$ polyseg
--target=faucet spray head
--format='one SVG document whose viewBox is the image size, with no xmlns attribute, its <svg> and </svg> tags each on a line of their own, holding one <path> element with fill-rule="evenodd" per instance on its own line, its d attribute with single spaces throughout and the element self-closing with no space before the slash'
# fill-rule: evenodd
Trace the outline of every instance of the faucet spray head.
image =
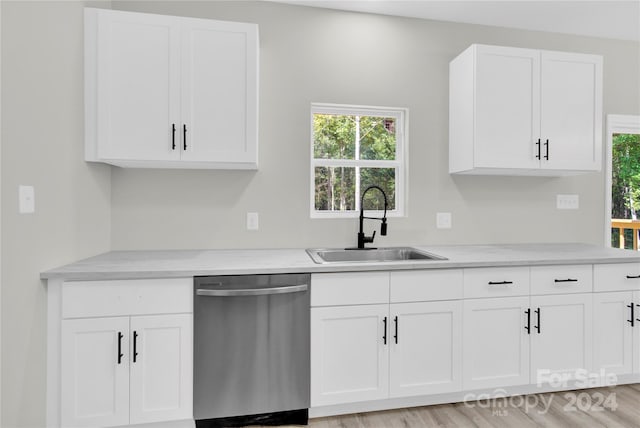
<svg viewBox="0 0 640 428">
<path fill-rule="evenodd" d="M 382 220 L 380 233 L 382 236 L 386 236 L 387 234 L 387 227 L 386 218 L 383 218 Z"/>
</svg>

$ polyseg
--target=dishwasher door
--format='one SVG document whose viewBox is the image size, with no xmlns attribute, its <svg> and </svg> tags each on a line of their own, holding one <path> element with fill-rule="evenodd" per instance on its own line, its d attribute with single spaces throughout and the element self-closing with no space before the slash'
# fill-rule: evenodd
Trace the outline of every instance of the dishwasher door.
<svg viewBox="0 0 640 428">
<path fill-rule="evenodd" d="M 310 311 L 309 274 L 194 277 L 194 420 L 198 420 L 273 413 L 304 409 L 306 413 L 310 403 Z"/>
</svg>

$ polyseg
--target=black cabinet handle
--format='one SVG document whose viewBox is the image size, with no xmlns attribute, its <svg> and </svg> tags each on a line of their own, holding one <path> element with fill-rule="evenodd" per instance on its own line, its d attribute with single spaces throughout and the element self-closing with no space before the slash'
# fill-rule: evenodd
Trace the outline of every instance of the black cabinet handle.
<svg viewBox="0 0 640 428">
<path fill-rule="evenodd" d="M 395 328 L 395 332 L 394 336 L 395 344 L 398 344 L 398 316 L 395 316 L 394 318 Z"/>
<path fill-rule="evenodd" d="M 122 350 L 122 342 L 123 334 L 120 332 L 118 332 L 118 346 L 117 350 L 118 354 L 117 359 L 117 364 L 121 364 L 123 355 Z"/>
<path fill-rule="evenodd" d="M 176 132 L 176 128 L 175 124 L 176 123 L 172 124 L 172 150 L 174 150 L 176 149 L 175 136 Z"/>
<path fill-rule="evenodd" d="M 630 276 L 632 275 L 627 275 L 626 278 L 629 279 L 640 279 L 640 275 Z"/>
<path fill-rule="evenodd" d="M 536 143 L 537 148 L 537 152 L 536 159 L 540 160 L 541 158 L 541 139 L 539 138 Z"/>
<path fill-rule="evenodd" d="M 135 330 L 134 332 L 133 337 L 133 363 L 136 363 L 138 354 L 137 349 L 137 339 L 139 335 L 138 334 Z"/>
<path fill-rule="evenodd" d="M 540 308 L 538 308 L 534 311 L 537 315 L 537 324 L 535 327 L 539 335 L 541 332 L 541 312 Z"/>
<path fill-rule="evenodd" d="M 383 319 L 384 329 L 383 338 L 383 342 L 386 346 L 387 342 L 387 319 L 386 315 Z"/>
<path fill-rule="evenodd" d="M 555 279 L 554 282 L 557 283 L 577 282 L 578 282 L 578 279 L 575 279 L 569 278 L 567 279 Z"/>
<path fill-rule="evenodd" d="M 634 308 L 635 306 L 632 301 L 632 303 L 626 306 L 629 308 L 630 308 L 630 319 L 627 320 L 627 322 L 629 322 L 632 328 L 633 326 L 634 328 L 634 320 L 635 322 Z"/>
<path fill-rule="evenodd" d="M 545 143 L 546 152 L 545 157 L 544 155 L 545 160 L 549 160 L 549 140 L 547 139 Z"/>
<path fill-rule="evenodd" d="M 187 149 L 187 129 L 186 124 L 183 124 L 183 150 L 186 151 Z"/>
<path fill-rule="evenodd" d="M 531 314 L 530 308 L 528 308 L 525 312 L 525 313 L 527 316 L 527 322 L 525 326 L 525 330 L 527 331 L 527 334 L 530 334 L 530 330 Z"/>
<path fill-rule="evenodd" d="M 634 320 L 640 322 L 640 319 L 637 318 Z M 637 307 L 640 308 L 640 304 L 636 304 Z M 633 319 L 633 314 L 632 317 Z"/>
<path fill-rule="evenodd" d="M 514 283 L 511 281 L 490 281 L 489 280 L 488 285 L 510 285 Z"/>
</svg>

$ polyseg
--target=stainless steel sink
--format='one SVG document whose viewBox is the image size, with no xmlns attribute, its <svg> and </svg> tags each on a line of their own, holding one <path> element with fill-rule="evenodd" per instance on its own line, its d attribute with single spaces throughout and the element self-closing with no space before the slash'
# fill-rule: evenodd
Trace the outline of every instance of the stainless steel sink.
<svg viewBox="0 0 640 428">
<path fill-rule="evenodd" d="M 329 263 L 362 262 L 366 263 L 381 262 L 423 261 L 436 260 L 447 260 L 446 258 L 410 247 L 388 247 L 386 248 L 356 249 L 307 249 L 306 251 L 315 263 L 322 264 Z"/>
</svg>

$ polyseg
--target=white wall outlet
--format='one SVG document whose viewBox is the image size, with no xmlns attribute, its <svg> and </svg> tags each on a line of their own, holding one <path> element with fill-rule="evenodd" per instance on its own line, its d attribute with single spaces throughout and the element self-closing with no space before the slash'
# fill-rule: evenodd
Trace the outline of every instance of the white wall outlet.
<svg viewBox="0 0 640 428">
<path fill-rule="evenodd" d="M 557 209 L 564 210 L 574 210 L 579 209 L 579 195 L 573 194 L 557 194 Z"/>
<path fill-rule="evenodd" d="M 452 228 L 452 217 L 451 213 L 447 212 L 439 212 L 436 216 L 436 225 L 438 229 L 448 229 Z"/>
<path fill-rule="evenodd" d="M 259 230 L 259 214 L 256 212 L 248 212 L 246 218 L 246 224 L 247 230 L 251 230 L 254 231 Z"/>
<path fill-rule="evenodd" d="M 34 186 L 20 185 L 19 186 L 18 192 L 19 196 L 19 213 L 24 214 L 29 214 L 35 212 L 35 195 Z"/>
</svg>

